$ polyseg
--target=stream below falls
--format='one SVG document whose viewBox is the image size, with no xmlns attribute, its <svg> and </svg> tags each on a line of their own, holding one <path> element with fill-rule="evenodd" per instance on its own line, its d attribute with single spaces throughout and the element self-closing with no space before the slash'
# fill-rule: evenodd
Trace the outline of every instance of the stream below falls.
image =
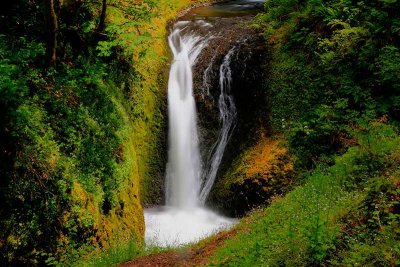
<svg viewBox="0 0 400 267">
<path fill-rule="evenodd" d="M 210 154 L 207 158 L 201 157 L 198 125 L 196 103 L 194 95 L 193 69 L 201 53 L 208 45 L 210 41 L 216 38 L 221 38 L 220 31 L 212 29 L 218 21 L 227 18 L 239 18 L 256 14 L 262 4 L 262 0 L 235 0 L 192 9 L 173 25 L 168 41 L 173 55 L 170 71 L 168 87 L 168 116 L 169 120 L 168 145 L 168 162 L 166 167 L 165 186 L 166 205 L 145 210 L 145 222 L 146 226 L 145 239 L 147 245 L 156 246 L 177 246 L 198 241 L 219 231 L 231 227 L 236 223 L 236 219 L 222 216 L 206 207 L 205 203 L 214 183 L 226 147 L 235 127 L 237 112 L 234 99 L 230 91 L 232 80 L 231 62 L 239 46 L 234 45 L 228 49 L 218 67 L 218 82 L 219 94 L 215 102 L 219 110 L 219 120 L 220 128 L 217 136 L 209 150 Z M 207 82 L 208 67 L 202 75 Z M 202 88 L 203 93 L 209 95 L 208 88 Z M 214 67 L 214 63 L 210 61 L 210 68 Z"/>
</svg>

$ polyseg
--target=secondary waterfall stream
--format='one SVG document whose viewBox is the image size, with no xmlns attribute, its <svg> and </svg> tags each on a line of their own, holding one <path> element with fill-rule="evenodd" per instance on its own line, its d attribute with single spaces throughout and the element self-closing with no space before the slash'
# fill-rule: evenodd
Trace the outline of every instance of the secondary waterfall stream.
<svg viewBox="0 0 400 267">
<path fill-rule="evenodd" d="M 214 145 L 211 158 L 209 161 L 210 163 L 203 173 L 203 186 L 200 195 L 200 201 L 204 204 L 210 192 L 215 181 L 216 175 L 222 159 L 222 157 L 231 134 L 233 130 L 236 116 L 236 108 L 233 97 L 230 93 L 230 89 L 232 81 L 232 72 L 230 68 L 231 58 L 235 50 L 234 46 L 224 58 L 223 62 L 219 70 L 219 76 L 220 93 L 218 101 L 218 105 L 220 113 L 220 119 L 222 123 L 218 138 Z"/>
<path fill-rule="evenodd" d="M 205 201 L 213 186 L 226 147 L 235 125 L 236 109 L 233 97 L 230 91 L 232 80 L 231 59 L 235 52 L 236 46 L 232 47 L 224 57 L 219 69 L 219 84 L 220 92 L 218 100 L 218 107 L 220 114 L 220 130 L 209 158 L 203 163 L 200 154 L 198 133 L 196 104 L 193 91 L 193 68 L 200 53 L 215 36 L 207 29 L 214 26 L 203 19 L 178 21 L 174 26 L 168 40 L 173 56 L 173 60 L 170 70 L 168 89 L 169 144 L 165 191 L 166 197 L 166 206 L 145 210 L 146 236 L 146 243 L 150 245 L 165 246 L 175 246 L 196 241 L 222 229 L 232 226 L 236 220 L 219 215 L 205 207 Z M 238 3 L 242 5 L 255 2 L 242 0 L 243 1 L 232 1 L 218 12 L 236 10 L 242 12 L 243 8 L 237 8 Z M 221 6 L 209 9 L 214 11 Z"/>
</svg>

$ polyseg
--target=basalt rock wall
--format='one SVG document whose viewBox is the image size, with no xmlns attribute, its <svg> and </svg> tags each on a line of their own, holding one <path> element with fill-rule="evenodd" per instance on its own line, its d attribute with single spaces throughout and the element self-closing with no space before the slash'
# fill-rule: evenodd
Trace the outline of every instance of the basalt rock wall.
<svg viewBox="0 0 400 267">
<path fill-rule="evenodd" d="M 208 205 L 228 214 L 238 214 L 236 205 L 240 203 L 236 199 L 234 191 L 238 191 L 237 184 L 230 197 L 232 201 L 228 203 L 223 199 L 227 194 L 221 194 L 226 175 L 233 166 L 236 158 L 245 150 L 256 143 L 261 132 L 268 135 L 269 130 L 267 93 L 264 86 L 268 73 L 268 49 L 260 30 L 253 26 L 254 16 L 248 16 L 237 18 L 224 18 L 215 22 L 210 30 L 213 36 L 210 40 L 208 46 L 202 51 L 194 68 L 194 90 L 198 113 L 198 120 L 200 136 L 201 152 L 204 163 L 208 161 L 212 152 L 213 145 L 217 139 L 221 127 L 218 100 L 220 93 L 220 67 L 229 51 L 234 49 L 230 65 L 232 76 L 230 92 L 233 96 L 237 111 L 237 116 L 235 126 L 225 151 L 217 176 L 215 184 L 207 201 Z M 246 210 L 246 207 L 239 210 Z"/>
</svg>

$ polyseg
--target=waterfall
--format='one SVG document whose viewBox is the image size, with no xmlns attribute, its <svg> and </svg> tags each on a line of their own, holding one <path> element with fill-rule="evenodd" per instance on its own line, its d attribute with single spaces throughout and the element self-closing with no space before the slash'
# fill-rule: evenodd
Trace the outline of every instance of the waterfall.
<svg viewBox="0 0 400 267">
<path fill-rule="evenodd" d="M 171 66 L 168 86 L 169 146 L 166 173 L 166 206 L 152 209 L 146 209 L 145 213 L 146 231 L 146 243 L 161 246 L 168 246 L 179 245 L 199 240 L 221 229 L 225 229 L 234 224 L 235 220 L 224 217 L 204 207 L 202 197 L 209 192 L 216 174 L 204 184 L 201 180 L 203 176 L 199 148 L 196 107 L 193 95 L 193 77 L 192 68 L 196 62 L 197 57 L 212 37 L 208 34 L 200 36 L 190 29 L 189 24 L 193 22 L 182 21 L 175 24 L 174 28 L 168 40 L 174 57 Z M 225 58 L 220 71 L 222 79 L 220 80 L 221 92 L 219 99 L 219 105 L 221 112 L 222 129 L 218 139 L 214 155 L 221 157 L 227 141 L 231 127 L 229 122 L 233 121 L 232 116 L 236 112 L 229 92 L 229 88 L 231 80 L 231 75 L 229 67 L 231 52 Z M 212 168 L 217 169 L 220 162 L 221 161 L 213 160 Z M 200 20 L 195 22 L 203 28 L 209 25 Z"/>
<path fill-rule="evenodd" d="M 226 54 L 219 69 L 219 81 L 220 93 L 218 101 L 218 106 L 220 114 L 221 127 L 217 140 L 211 150 L 211 156 L 202 172 L 199 149 L 196 108 L 193 93 L 193 78 L 192 67 L 201 51 L 206 45 L 209 38 L 196 36 L 191 33 L 186 33 L 186 22 L 180 22 L 169 37 L 169 42 L 174 58 L 171 66 L 168 87 L 169 142 L 168 161 L 166 170 L 166 204 L 173 207 L 188 208 L 204 204 L 213 186 L 225 149 L 235 125 L 236 109 L 230 90 L 232 81 L 232 72 L 230 66 L 232 57 L 235 51 L 235 46 Z M 203 79 L 207 80 L 213 61 L 205 70 Z"/>
<path fill-rule="evenodd" d="M 176 27 L 169 38 L 169 44 L 173 53 L 174 58 L 171 67 L 168 88 L 169 141 L 168 159 L 166 177 L 166 204 L 173 207 L 188 208 L 197 206 L 199 202 L 200 183 L 201 167 L 197 131 L 197 121 L 195 101 L 193 95 L 193 81 L 192 66 L 206 42 L 205 38 L 196 37 L 196 36 L 183 34 L 185 28 Z"/>
<path fill-rule="evenodd" d="M 208 167 L 203 174 L 203 186 L 200 195 L 200 201 L 204 204 L 211 190 L 215 180 L 225 149 L 235 125 L 236 113 L 236 107 L 233 100 L 233 97 L 230 92 L 232 81 L 232 72 L 230 67 L 231 59 L 235 51 L 235 47 L 228 52 L 224 58 L 219 70 L 219 79 L 220 93 L 218 103 L 220 114 L 221 127 L 218 138 L 212 149 L 212 155 L 209 161 Z"/>
<path fill-rule="evenodd" d="M 168 142 L 168 161 L 166 166 L 165 187 L 166 205 L 145 209 L 145 240 L 147 245 L 166 246 L 177 246 L 197 241 L 221 230 L 229 228 L 236 223 L 236 219 L 225 217 L 207 208 L 204 204 L 214 183 L 227 145 L 235 127 L 237 113 L 231 90 L 233 74 L 231 68 L 233 58 L 240 49 L 239 39 L 233 44 L 230 36 L 226 35 L 230 29 L 230 25 L 234 25 L 241 21 L 234 18 L 250 15 L 255 15 L 263 0 L 232 0 L 212 5 L 195 8 L 182 16 L 174 25 L 168 40 L 173 56 L 168 85 L 168 117 L 169 123 Z M 205 148 L 209 153 L 208 158 L 203 161 L 200 155 L 196 105 L 193 94 L 193 68 L 199 55 L 210 43 L 202 58 L 211 60 L 207 64 L 203 73 L 196 73 L 196 77 L 203 78 L 203 88 L 195 88 L 202 94 L 203 100 L 214 97 L 210 90 L 219 86 L 219 96 L 213 102 L 218 105 L 220 126 L 217 138 L 211 148 Z M 234 46 L 220 59 L 220 52 L 228 45 Z M 215 84 L 213 77 L 219 77 Z M 210 53 L 214 53 L 210 59 Z"/>
</svg>

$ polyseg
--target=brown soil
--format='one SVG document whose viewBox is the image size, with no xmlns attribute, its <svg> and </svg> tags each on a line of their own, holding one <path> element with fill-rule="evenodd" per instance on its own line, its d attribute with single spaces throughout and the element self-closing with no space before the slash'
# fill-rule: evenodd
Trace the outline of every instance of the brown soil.
<svg viewBox="0 0 400 267">
<path fill-rule="evenodd" d="M 190 248 L 180 251 L 173 251 L 152 255 L 147 256 L 139 258 L 121 265 L 118 267 L 144 267 L 148 266 L 155 267 L 169 267 L 182 266 L 186 267 L 195 266 L 204 266 L 208 263 L 208 259 L 224 244 L 225 240 L 226 240 L 237 234 L 235 233 L 239 230 L 234 229 L 226 231 L 220 233 L 215 236 L 210 240 L 202 242 Z"/>
</svg>

